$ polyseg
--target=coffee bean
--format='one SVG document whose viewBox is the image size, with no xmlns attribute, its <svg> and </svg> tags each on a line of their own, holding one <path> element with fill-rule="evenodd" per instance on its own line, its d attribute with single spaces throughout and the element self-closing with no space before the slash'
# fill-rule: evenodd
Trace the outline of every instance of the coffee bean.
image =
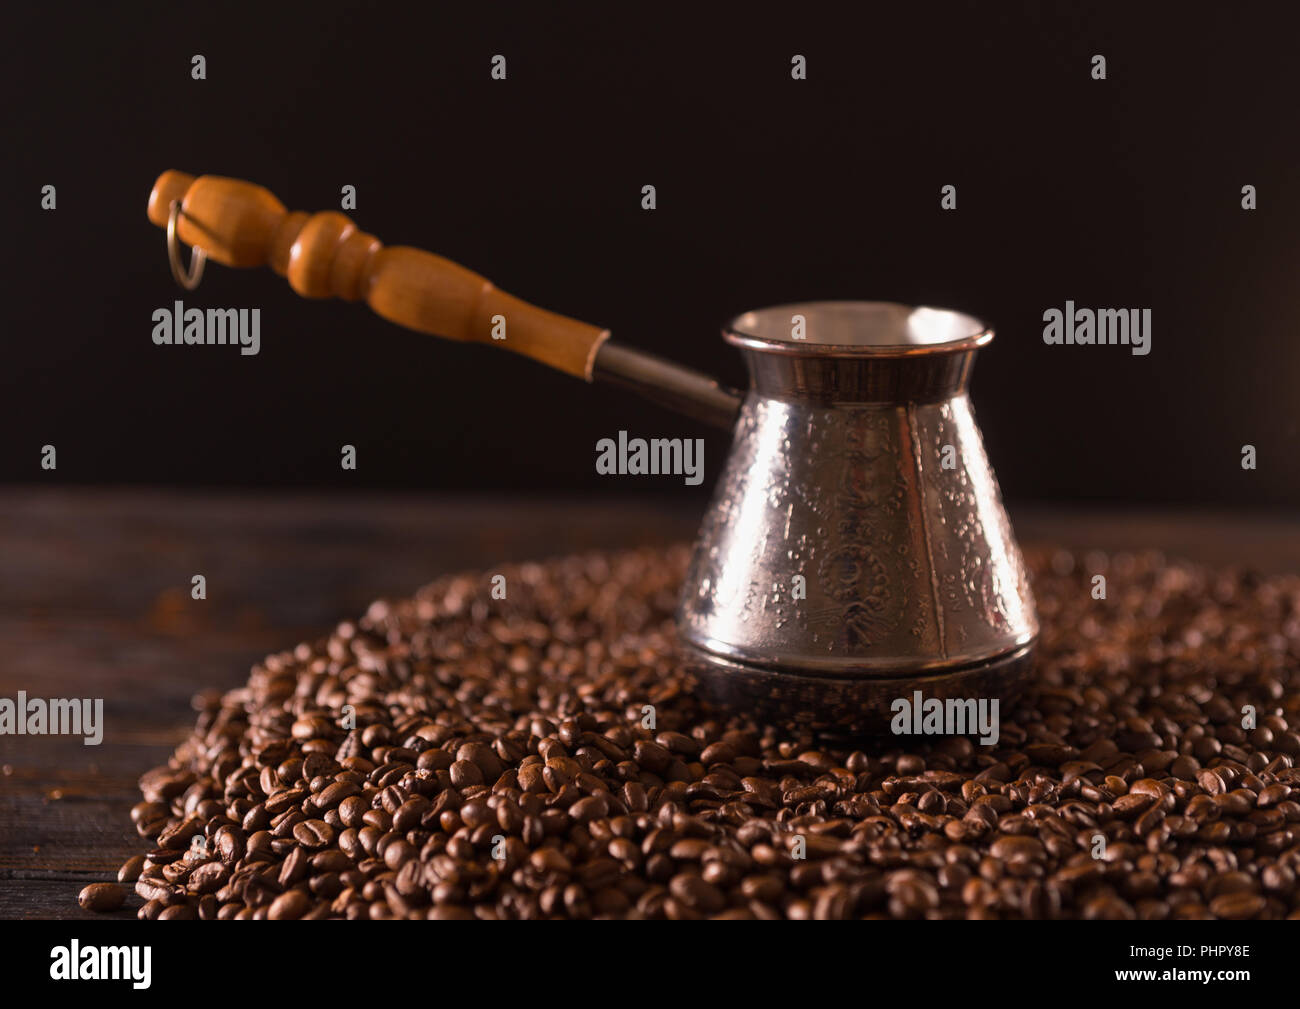
<svg viewBox="0 0 1300 1009">
<path fill-rule="evenodd" d="M 78 901 L 83 909 L 99 912 L 115 911 L 121 908 L 125 902 L 126 892 L 122 887 L 111 883 L 92 883 L 84 887 L 79 894 Z"/>
<path fill-rule="evenodd" d="M 208 862 L 194 869 L 187 878 L 186 885 L 191 893 L 201 895 L 215 893 L 224 885 L 229 877 L 229 869 L 223 864 L 219 862 Z"/>
<path fill-rule="evenodd" d="M 328 720 L 322 717 L 300 718 L 292 724 L 291 732 L 294 739 L 304 741 L 316 738 L 328 737 L 332 734 L 333 726 Z"/>
<path fill-rule="evenodd" d="M 277 791 L 268 797 L 264 805 L 266 813 L 272 816 L 276 816 L 298 805 L 305 799 L 307 794 L 305 790 L 300 788 L 285 788 Z"/>
<path fill-rule="evenodd" d="M 146 901 L 156 901 L 165 907 L 184 902 L 185 890 L 181 885 L 154 878 L 142 877 L 135 882 L 135 892 Z"/>
<path fill-rule="evenodd" d="M 1265 909 L 1267 903 L 1264 897 L 1247 891 L 1240 891 L 1220 896 L 1211 901 L 1209 907 L 1212 914 L 1218 918 L 1230 920 L 1242 920 L 1258 917 Z"/>
<path fill-rule="evenodd" d="M 1026 836 L 1003 835 L 993 840 L 989 848 L 990 853 L 996 858 L 1008 861 L 1031 861 L 1042 856 L 1044 851 L 1042 842 L 1035 838 Z"/>
<path fill-rule="evenodd" d="M 458 761 L 467 761 L 476 765 L 485 781 L 496 781 L 505 770 L 505 765 L 489 745 L 482 743 L 476 742 L 465 744 L 458 749 L 456 756 Z"/>
<path fill-rule="evenodd" d="M 138 879 L 145 864 L 145 855 L 135 855 L 128 859 L 120 868 L 117 875 L 118 881 L 124 883 L 133 883 Z"/>
<path fill-rule="evenodd" d="M 587 823 L 605 817 L 608 812 L 608 805 L 605 799 L 599 795 L 595 795 L 578 800 L 569 809 L 570 814 L 578 823 Z"/>
<path fill-rule="evenodd" d="M 307 820 L 296 824 L 293 828 L 293 837 L 306 848 L 313 849 L 322 848 L 331 843 L 335 836 L 335 830 L 322 820 Z"/>
<path fill-rule="evenodd" d="M 1113 804 L 1114 813 L 1122 819 L 1129 820 L 1135 819 L 1154 805 L 1156 800 L 1153 796 L 1142 794 L 1130 793 L 1118 797 Z"/>
<path fill-rule="evenodd" d="M 1296 873 L 1291 867 L 1279 864 L 1272 864 L 1265 867 L 1261 875 L 1261 881 L 1264 888 L 1268 890 L 1287 894 L 1291 892 L 1295 886 L 1296 880 Z"/>
<path fill-rule="evenodd" d="M 316 795 L 316 806 L 318 810 L 326 810 L 335 808 L 346 799 L 359 795 L 361 790 L 357 783 L 350 781 L 337 781 L 328 785 Z"/>
<path fill-rule="evenodd" d="M 451 782 L 454 787 L 461 788 L 482 785 L 484 781 L 483 773 L 477 765 L 467 760 L 457 760 L 450 767 Z"/>
<path fill-rule="evenodd" d="M 672 754 L 668 749 L 656 742 L 648 740 L 641 740 L 636 743 L 634 749 L 634 761 L 649 772 L 658 774 L 666 770 L 672 761 Z"/>
<path fill-rule="evenodd" d="M 170 851 L 183 852 L 191 847 L 194 837 L 203 831 L 203 820 L 196 816 L 189 816 L 165 829 L 158 837 L 160 847 Z"/>
<path fill-rule="evenodd" d="M 391 870 L 395 872 L 400 870 L 407 862 L 415 858 L 419 854 L 415 846 L 404 840 L 399 839 L 383 847 L 383 856 L 384 864 Z M 451 841 L 447 848 L 451 851 Z"/>
<path fill-rule="evenodd" d="M 311 899 L 303 892 L 295 889 L 286 892 L 275 898 L 269 907 L 267 917 L 273 920 L 298 919 L 303 917 L 311 907 Z"/>
<path fill-rule="evenodd" d="M 726 901 L 722 892 L 716 887 L 708 883 L 696 873 L 685 872 L 673 876 L 669 886 L 670 891 L 675 898 L 689 908 L 707 913 L 715 913 L 726 906 Z"/>
<path fill-rule="evenodd" d="M 559 851 L 552 848 L 546 848 L 534 852 L 530 858 L 530 863 L 534 871 L 540 874 L 568 874 L 572 869 L 571 862 Z"/>
<path fill-rule="evenodd" d="M 1137 915 L 1134 909 L 1127 903 L 1115 897 L 1100 897 L 1088 902 L 1083 908 L 1082 917 L 1087 920 L 1137 920 Z"/>
<path fill-rule="evenodd" d="M 450 576 L 409 599 L 385 601 L 323 639 L 264 659 L 240 690 L 205 700 L 194 736 L 166 765 L 145 773 L 131 819 L 153 848 L 118 872 L 147 901 L 139 915 L 148 919 L 641 917 L 678 919 L 979 918 L 1232 919 L 1300 914 L 1295 847 L 1300 831 L 1300 741 L 1293 669 L 1300 580 L 1202 569 L 1146 554 L 1112 558 L 1028 553 L 1042 620 L 1038 675 L 1014 710 L 1004 710 L 996 748 L 963 737 L 874 741 L 855 748 L 700 705 L 689 673 L 670 646 L 673 603 L 689 553 L 678 549 L 568 559 L 507 570 L 512 600 L 489 601 L 479 576 Z M 1102 561 L 1123 572 L 1125 605 L 1090 609 L 1086 621 L 1074 618 Z M 1240 728 L 1240 707 L 1249 701 L 1263 712 L 1255 729 Z M 360 727 L 342 729 L 339 707 L 353 704 Z M 1098 832 L 1108 837 L 1104 861 L 1090 857 Z M 654 704 L 657 729 L 643 726 L 647 704 Z"/>
</svg>

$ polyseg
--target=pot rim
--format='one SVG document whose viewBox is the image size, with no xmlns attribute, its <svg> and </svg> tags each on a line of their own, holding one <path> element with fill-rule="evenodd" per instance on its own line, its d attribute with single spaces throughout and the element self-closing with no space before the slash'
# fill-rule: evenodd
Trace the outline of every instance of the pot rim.
<svg viewBox="0 0 1300 1009">
<path fill-rule="evenodd" d="M 728 320 L 722 328 L 723 339 L 732 345 L 760 352 L 805 357 L 905 358 L 969 352 L 987 345 L 994 338 L 994 329 L 975 317 L 955 310 L 882 301 L 848 300 L 823 300 L 779 304 L 741 313 Z M 808 316 L 820 313 L 845 313 L 845 311 L 892 315 L 894 324 L 911 329 L 917 313 L 929 313 L 920 323 L 929 328 L 955 324 L 968 332 L 953 339 L 910 342 L 853 343 L 825 343 L 764 335 L 757 331 L 760 316 L 781 315 L 781 329 L 789 328 L 791 323 L 785 320 L 794 314 Z"/>
</svg>

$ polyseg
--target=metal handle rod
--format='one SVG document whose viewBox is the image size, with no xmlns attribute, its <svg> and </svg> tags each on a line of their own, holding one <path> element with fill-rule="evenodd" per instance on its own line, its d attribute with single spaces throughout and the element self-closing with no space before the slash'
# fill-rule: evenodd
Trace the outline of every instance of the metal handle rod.
<svg viewBox="0 0 1300 1009">
<path fill-rule="evenodd" d="M 647 353 L 606 341 L 598 349 L 592 369 L 592 378 L 629 389 L 652 401 L 693 418 L 730 431 L 742 401 L 740 393 L 721 385 L 709 376 Z"/>
</svg>

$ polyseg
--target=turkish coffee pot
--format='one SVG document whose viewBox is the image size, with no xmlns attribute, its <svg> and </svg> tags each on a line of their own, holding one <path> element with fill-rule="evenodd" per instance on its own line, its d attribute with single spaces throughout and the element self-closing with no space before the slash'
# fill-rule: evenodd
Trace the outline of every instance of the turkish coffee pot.
<svg viewBox="0 0 1300 1009">
<path fill-rule="evenodd" d="M 584 380 L 616 383 L 686 415 L 733 431 L 733 442 L 695 545 L 677 610 L 679 648 L 711 700 L 759 717 L 838 736 L 882 731 L 897 699 L 971 700 L 1009 698 L 1029 675 L 1038 626 L 1030 587 L 966 391 L 975 354 L 994 332 L 968 314 L 865 300 L 786 304 L 742 313 L 723 326 L 723 338 L 742 352 L 751 379 L 748 392 L 731 391 L 703 374 L 610 340 L 609 330 L 550 312 L 514 298 L 472 271 L 424 250 L 384 246 L 340 212 L 289 212 L 268 190 L 245 181 L 169 171 L 159 176 L 149 197 L 148 219 L 167 230 L 172 273 L 189 290 L 198 284 L 206 258 L 231 267 L 271 266 L 302 297 L 361 300 L 387 321 L 443 338 L 501 346 Z M 181 266 L 179 244 L 192 246 L 189 271 Z"/>
</svg>

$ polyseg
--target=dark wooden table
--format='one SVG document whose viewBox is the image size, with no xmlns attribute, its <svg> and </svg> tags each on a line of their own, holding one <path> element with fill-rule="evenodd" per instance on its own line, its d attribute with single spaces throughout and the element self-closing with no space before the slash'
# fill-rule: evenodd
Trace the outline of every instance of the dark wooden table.
<svg viewBox="0 0 1300 1009">
<path fill-rule="evenodd" d="M 196 494 L 168 492 L 8 489 L 0 493 L 0 697 L 104 698 L 104 743 L 86 747 L 80 737 L 0 735 L 0 918 L 90 917 L 74 901 L 85 882 L 113 879 L 121 861 L 144 848 L 128 822 L 140 773 L 166 760 L 194 722 L 190 699 L 198 690 L 238 686 L 259 657 L 327 632 L 337 620 L 358 616 L 373 598 L 406 594 L 441 573 L 592 548 L 661 544 L 692 537 L 700 508 L 655 501 L 504 500 L 412 496 Z M 1215 563 L 1245 563 L 1264 571 L 1300 571 L 1300 519 L 1258 515 L 1012 508 L 1022 543 L 1053 542 L 1081 548 L 1132 549 L 1147 547 Z M 207 578 L 207 600 L 190 599 L 190 579 L 197 573 Z"/>
</svg>

